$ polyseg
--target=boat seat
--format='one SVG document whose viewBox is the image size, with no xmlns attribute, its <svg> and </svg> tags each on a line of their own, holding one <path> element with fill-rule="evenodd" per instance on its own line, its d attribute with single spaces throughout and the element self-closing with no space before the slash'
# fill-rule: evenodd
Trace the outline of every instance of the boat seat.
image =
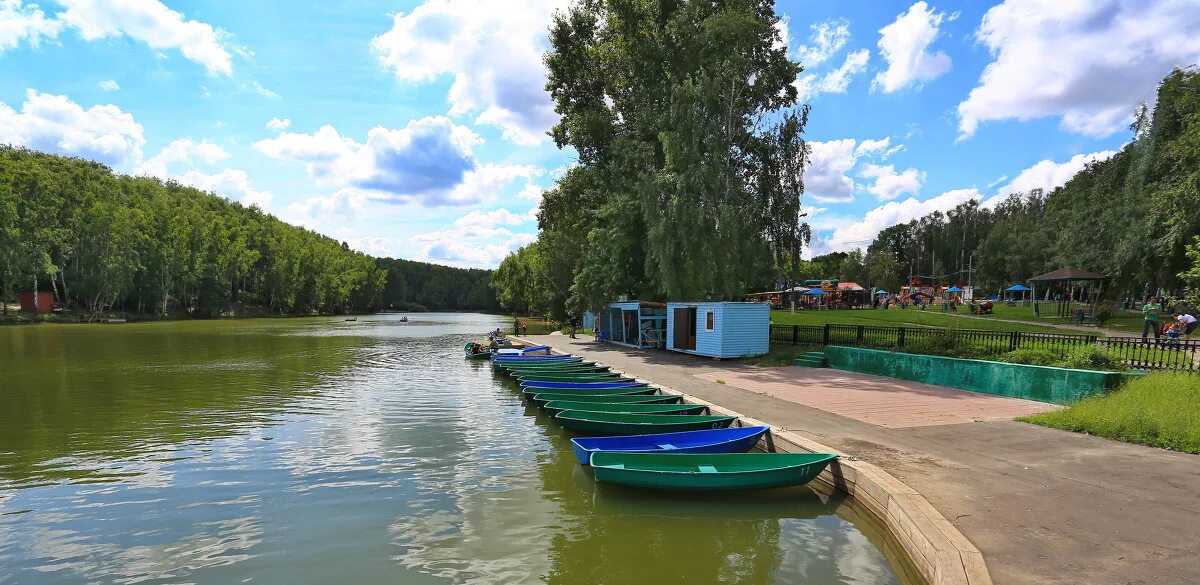
<svg viewBox="0 0 1200 585">
<path fill-rule="evenodd" d="M 672 450 L 677 449 L 677 447 L 673 445 L 669 444 L 658 444 L 657 447 L 663 450 Z"/>
<path fill-rule="evenodd" d="M 702 473 L 717 473 L 718 471 L 714 466 L 700 465 L 697 469 Z"/>
</svg>

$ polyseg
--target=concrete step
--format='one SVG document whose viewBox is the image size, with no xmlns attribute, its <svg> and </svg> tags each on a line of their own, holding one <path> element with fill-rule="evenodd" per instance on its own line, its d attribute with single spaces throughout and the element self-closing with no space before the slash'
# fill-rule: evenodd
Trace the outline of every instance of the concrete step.
<svg viewBox="0 0 1200 585">
<path fill-rule="evenodd" d="M 793 361 L 793 365 L 804 367 L 811 367 L 822 368 L 827 367 L 826 361 L 822 358 L 798 357 Z"/>
<path fill-rule="evenodd" d="M 805 352 L 802 357 L 817 359 L 824 359 L 825 355 L 824 352 Z"/>
</svg>

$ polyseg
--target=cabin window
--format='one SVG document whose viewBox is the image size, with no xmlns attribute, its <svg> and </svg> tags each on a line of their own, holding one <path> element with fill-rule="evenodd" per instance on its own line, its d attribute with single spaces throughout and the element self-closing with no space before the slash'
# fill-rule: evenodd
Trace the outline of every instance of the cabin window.
<svg viewBox="0 0 1200 585">
<path fill-rule="evenodd" d="M 715 311 L 710 309 L 705 311 L 705 330 L 710 332 L 715 330 Z"/>
</svg>

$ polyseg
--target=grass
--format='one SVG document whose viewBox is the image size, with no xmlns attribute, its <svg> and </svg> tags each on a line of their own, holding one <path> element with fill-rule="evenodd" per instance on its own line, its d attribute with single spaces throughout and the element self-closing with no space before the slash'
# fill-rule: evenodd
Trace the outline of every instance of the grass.
<svg viewBox="0 0 1200 585">
<path fill-rule="evenodd" d="M 1200 377 L 1193 374 L 1163 372 L 1146 375 L 1131 381 L 1113 393 L 1084 400 L 1066 409 L 1017 419 L 1025 422 L 1129 442 L 1193 453 L 1200 453 Z"/>
<path fill-rule="evenodd" d="M 806 310 L 793 313 L 787 310 L 776 310 L 771 313 L 772 323 L 782 325 L 809 325 L 840 324 L 882 326 L 921 326 L 1004 331 L 1020 331 L 1050 333 L 1077 332 L 1035 323 L 1016 323 L 978 318 L 968 318 L 960 315 L 968 314 L 964 308 L 956 313 L 943 312 L 940 308 L 927 309 L 923 311 L 910 307 L 905 309 L 818 310 Z"/>
</svg>

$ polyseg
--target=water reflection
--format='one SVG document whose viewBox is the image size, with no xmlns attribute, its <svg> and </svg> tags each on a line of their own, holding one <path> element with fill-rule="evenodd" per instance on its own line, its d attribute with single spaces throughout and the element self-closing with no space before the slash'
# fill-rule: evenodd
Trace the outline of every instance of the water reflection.
<svg viewBox="0 0 1200 585">
<path fill-rule="evenodd" d="M 284 582 L 523 583 L 778 582 L 896 583 L 883 557 L 857 528 L 835 513 L 840 503 L 804 489 L 760 495 L 689 500 L 595 487 L 588 473 L 574 463 L 564 432 L 522 402 L 512 384 L 495 378 L 486 364 L 464 363 L 459 350 L 467 336 L 502 325 L 498 318 L 476 315 L 427 315 L 402 324 L 392 315 L 342 322 L 340 318 L 0 329 L 0 528 L 0 583 L 175 583 Z"/>
</svg>

